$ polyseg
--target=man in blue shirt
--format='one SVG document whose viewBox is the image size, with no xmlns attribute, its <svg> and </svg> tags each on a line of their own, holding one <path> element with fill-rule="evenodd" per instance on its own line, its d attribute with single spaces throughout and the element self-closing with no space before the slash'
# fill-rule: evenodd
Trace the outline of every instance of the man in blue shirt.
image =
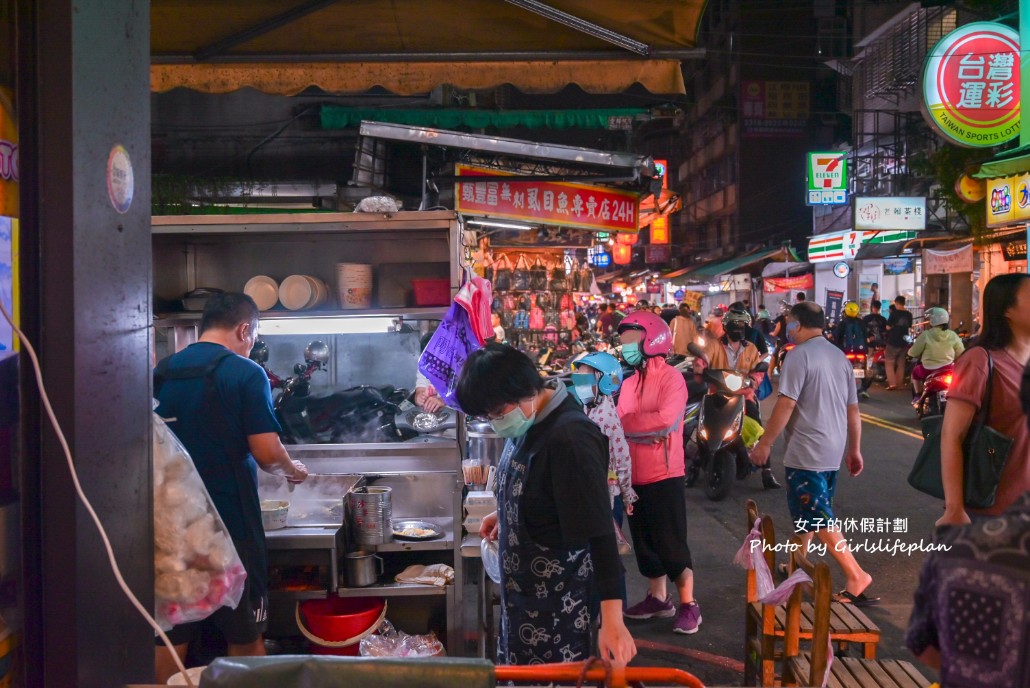
<svg viewBox="0 0 1030 688">
<path fill-rule="evenodd" d="M 233 541 L 248 574 L 243 596 L 236 610 L 223 607 L 205 621 L 176 626 L 168 634 L 180 657 L 185 657 L 189 642 L 199 636 L 200 624 L 210 622 L 227 641 L 229 656 L 265 655 L 263 635 L 267 621 L 267 554 L 257 489 L 257 468 L 297 484 L 308 477 L 305 465 L 290 458 L 278 435 L 281 428 L 274 415 L 268 378 L 262 368 L 247 357 L 257 338 L 259 310 L 249 295 L 228 292 L 209 298 L 201 320 L 199 341 L 159 363 L 154 373 L 154 389 L 159 405 L 157 409 L 189 453 Z M 178 670 L 165 646 L 156 647 L 156 680 L 162 684 Z"/>
</svg>

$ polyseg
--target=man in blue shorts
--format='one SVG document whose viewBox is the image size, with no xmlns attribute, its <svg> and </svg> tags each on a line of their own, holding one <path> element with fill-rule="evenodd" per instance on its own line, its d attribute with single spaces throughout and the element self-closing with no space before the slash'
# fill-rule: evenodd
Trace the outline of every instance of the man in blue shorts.
<svg viewBox="0 0 1030 688">
<path fill-rule="evenodd" d="M 268 379 L 261 367 L 247 357 L 257 338 L 259 310 L 251 298 L 243 293 L 223 293 L 208 299 L 201 321 L 199 341 L 157 364 L 154 373 L 154 392 L 159 404 L 157 409 L 189 453 L 231 537 L 247 573 L 244 593 L 236 609 L 222 607 L 206 620 L 174 627 L 167 633 L 181 659 L 185 657 L 190 642 L 198 637 L 203 623 L 212 625 L 227 640 L 229 656 L 265 655 L 263 635 L 267 621 L 267 553 L 257 488 L 257 468 L 296 483 L 303 482 L 308 471 L 302 462 L 291 460 L 277 433 L 282 430 L 274 415 Z M 158 683 L 163 683 L 178 670 L 169 651 L 161 644 L 156 649 L 155 674 Z"/>
<path fill-rule="evenodd" d="M 861 421 L 852 367 L 843 352 L 823 337 L 824 317 L 822 308 L 813 302 L 803 301 L 791 307 L 786 328 L 788 340 L 796 345 L 784 362 L 779 383 L 779 396 L 763 436 L 750 454 L 753 463 L 762 467 L 768 463 L 771 448 L 779 435 L 786 429 L 785 459 L 788 505 L 796 532 L 801 533 L 807 547 L 814 531 L 846 575 L 846 586 L 837 596 L 837 601 L 863 606 L 875 604 L 879 601 L 865 594 L 873 578 L 860 567 L 842 534 L 833 512 L 833 498 L 842 457 L 852 477 L 859 475 L 864 467 L 860 449 Z"/>
</svg>

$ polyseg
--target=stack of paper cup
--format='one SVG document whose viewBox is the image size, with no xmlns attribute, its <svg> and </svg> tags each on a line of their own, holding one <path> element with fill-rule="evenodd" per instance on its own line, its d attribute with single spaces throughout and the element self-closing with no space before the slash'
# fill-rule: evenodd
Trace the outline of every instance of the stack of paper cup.
<svg viewBox="0 0 1030 688">
<path fill-rule="evenodd" d="M 372 289 L 373 281 L 371 264 L 337 263 L 336 268 L 338 295 L 341 309 L 359 309 L 370 308 L 372 304 Z"/>
</svg>

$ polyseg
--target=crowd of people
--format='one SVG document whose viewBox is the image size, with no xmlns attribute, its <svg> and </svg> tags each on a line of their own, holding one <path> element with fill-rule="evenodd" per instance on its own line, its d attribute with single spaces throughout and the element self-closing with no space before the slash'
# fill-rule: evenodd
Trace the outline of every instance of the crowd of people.
<svg viewBox="0 0 1030 688">
<path fill-rule="evenodd" d="M 575 661 L 597 654 L 619 664 L 632 660 L 637 648 L 625 619 L 671 618 L 673 633 L 695 634 L 703 623 L 688 535 L 685 486 L 692 468 L 685 457 L 683 416 L 689 397 L 685 375 L 668 361 L 675 355 L 695 355 L 695 375 L 707 367 L 736 371 L 753 382 L 743 386 L 747 415 L 760 421 L 759 390 L 768 380 L 758 365 L 771 348 L 793 347 L 780 366 L 776 400 L 762 436 L 750 451 L 750 462 L 761 468 L 765 489 L 781 488 L 770 463 L 774 443 L 782 435 L 786 503 L 797 528 L 807 538 L 818 537 L 840 568 L 846 581 L 836 600 L 858 606 L 876 604 L 870 574 L 861 567 L 839 531 L 821 525 L 834 522 L 833 498 L 842 466 L 853 478 L 863 473 L 859 397 L 868 394 L 867 380 L 857 387 L 847 350 L 885 346 L 889 389 L 903 386 L 907 355 L 921 359 L 912 376 L 915 383 L 944 366 L 953 366 L 957 381 L 949 393 L 941 437 L 941 468 L 945 498 L 941 537 L 962 546 L 928 558 L 917 595 L 907 645 L 921 658 L 952 677 L 975 675 L 983 667 L 958 648 L 962 638 L 981 632 L 954 600 L 959 593 L 988 605 L 990 591 L 1011 580 L 1025 587 L 1026 537 L 1012 554 L 991 560 L 1000 527 L 1010 534 L 1026 532 L 1030 485 L 1030 367 L 1030 275 L 1016 274 L 993 278 L 984 292 L 980 336 L 967 344 L 948 329 L 948 313 L 939 307 L 926 310 L 928 327 L 910 344 L 912 317 L 900 295 L 889 318 L 882 318 L 878 300 L 863 318 L 853 302 L 828 338 L 823 308 L 800 295 L 774 320 L 762 304 L 752 313 L 748 303 L 734 303 L 702 323 L 688 306 L 661 308 L 642 302 L 626 314 L 604 303 L 598 307 L 596 334 L 617 341 L 619 354 L 592 352 L 573 362 L 570 384 L 542 377 L 533 359 L 505 344 L 495 321 L 495 340 L 470 355 L 457 380 L 456 397 L 464 413 L 487 418 L 507 443 L 498 467 L 498 511 L 485 519 L 480 534 L 499 543 L 502 609 L 497 657 L 504 664 Z M 155 386 L 159 409 L 190 451 L 250 573 L 243 604 L 214 618 L 232 654 L 262 654 L 267 602 L 263 569 L 266 563 L 256 493 L 258 468 L 299 483 L 308 473 L 281 445 L 265 373 L 247 357 L 258 329 L 258 309 L 245 294 L 223 294 L 209 300 L 201 321 L 200 341 L 168 359 Z M 980 423 L 1012 441 L 993 505 L 985 509 L 967 509 L 964 496 L 969 435 Z M 636 566 L 649 585 L 644 598 L 629 605 L 619 551 L 623 513 L 628 517 Z M 998 610 L 1015 630 L 1003 647 L 1026 666 L 1027 626 L 1014 621 L 1026 601 Z M 429 411 L 440 408 L 440 397 L 423 384 L 413 399 Z M 181 654 L 197 629 L 183 626 L 169 633 Z M 158 678 L 173 671 L 170 654 L 157 650 Z M 954 570 L 980 572 L 990 568 L 993 578 L 955 577 Z"/>
</svg>

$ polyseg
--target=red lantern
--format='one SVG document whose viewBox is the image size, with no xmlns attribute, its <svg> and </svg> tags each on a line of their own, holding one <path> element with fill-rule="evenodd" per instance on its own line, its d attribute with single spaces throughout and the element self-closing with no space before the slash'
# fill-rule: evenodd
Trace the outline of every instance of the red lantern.
<svg viewBox="0 0 1030 688">
<path fill-rule="evenodd" d="M 621 232 L 615 234 L 616 240 L 616 244 L 629 245 L 637 244 L 638 239 L 638 233 L 627 233 Z"/>
<path fill-rule="evenodd" d="M 621 243 L 617 243 L 613 248 L 613 260 L 615 264 L 622 265 L 630 264 L 632 257 L 632 247 L 629 245 Z"/>
<path fill-rule="evenodd" d="M 655 245 L 666 244 L 670 243 L 668 217 L 659 217 L 650 225 L 650 244 Z"/>
</svg>

